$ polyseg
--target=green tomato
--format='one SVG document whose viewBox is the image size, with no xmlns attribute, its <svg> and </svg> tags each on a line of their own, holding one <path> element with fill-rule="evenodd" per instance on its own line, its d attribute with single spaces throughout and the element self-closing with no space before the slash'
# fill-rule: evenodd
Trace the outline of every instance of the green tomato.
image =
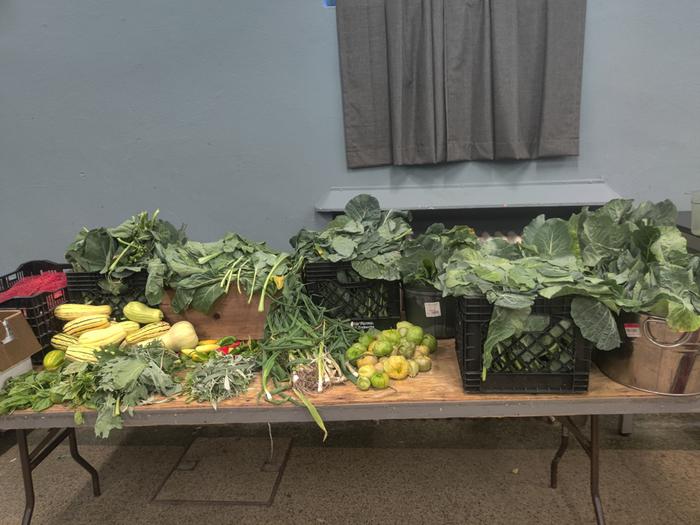
<svg viewBox="0 0 700 525">
<path fill-rule="evenodd" d="M 372 385 L 370 378 L 362 376 L 357 379 L 357 380 L 356 384 L 357 388 L 363 391 L 369 390 L 369 389 Z"/>
<path fill-rule="evenodd" d="M 407 321 L 402 321 L 398 323 L 397 322 L 396 328 L 401 337 L 405 337 L 408 332 L 408 330 L 414 326 L 413 324 Z"/>
<path fill-rule="evenodd" d="M 397 330 L 393 329 L 383 330 L 381 335 L 380 340 L 386 341 L 392 344 L 392 345 L 399 344 L 401 337 Z"/>
<path fill-rule="evenodd" d="M 421 342 L 421 345 L 426 346 L 430 349 L 430 353 L 434 353 L 437 349 L 437 341 L 435 337 L 431 334 L 425 334 Z"/>
<path fill-rule="evenodd" d="M 424 332 L 422 328 L 418 326 L 414 326 L 409 328 L 406 335 L 406 339 L 411 342 L 415 344 L 420 344 L 424 336 Z"/>
<path fill-rule="evenodd" d="M 420 371 L 420 368 L 418 364 L 415 360 L 411 359 L 408 360 L 409 372 L 409 377 L 416 377 Z"/>
<path fill-rule="evenodd" d="M 375 356 L 380 357 L 387 356 L 391 354 L 393 350 L 393 344 L 387 341 L 379 341 L 374 344 L 373 348 L 373 352 Z"/>
<path fill-rule="evenodd" d="M 368 364 L 361 366 L 358 370 L 358 374 L 362 377 L 371 378 L 372 374 L 373 376 L 376 371 L 375 368 L 373 364 Z"/>
<path fill-rule="evenodd" d="M 429 356 L 416 356 L 415 361 L 419 367 L 420 372 L 426 372 L 431 370 L 432 366 L 432 361 Z"/>
<path fill-rule="evenodd" d="M 358 344 L 359 344 L 366 348 L 374 341 L 374 337 L 368 333 L 365 333 L 360 336 L 358 340 Z"/>
<path fill-rule="evenodd" d="M 376 372 L 370 379 L 372 387 L 376 389 L 386 389 L 389 385 L 390 379 L 388 375 L 384 372 Z"/>
<path fill-rule="evenodd" d="M 426 346 L 423 345 L 419 345 L 415 347 L 415 351 L 414 356 L 422 355 L 427 357 L 430 353 L 430 349 Z"/>
<path fill-rule="evenodd" d="M 346 361 L 350 362 L 354 362 L 361 357 L 362 357 L 366 350 L 360 345 L 356 343 L 346 350 L 345 357 Z"/>
<path fill-rule="evenodd" d="M 413 357 L 416 347 L 414 343 L 407 341 L 400 343 L 398 350 L 398 354 L 402 356 L 407 359 L 411 359 Z"/>
<path fill-rule="evenodd" d="M 357 367 L 361 367 L 366 365 L 370 365 L 373 366 L 378 362 L 378 358 L 376 356 L 372 355 L 364 355 L 364 356 L 358 359 L 355 363 Z"/>
</svg>

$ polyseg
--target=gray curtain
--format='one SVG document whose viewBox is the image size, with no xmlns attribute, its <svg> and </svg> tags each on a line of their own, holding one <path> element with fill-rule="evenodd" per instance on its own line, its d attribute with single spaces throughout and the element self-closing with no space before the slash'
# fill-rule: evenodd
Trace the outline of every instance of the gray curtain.
<svg viewBox="0 0 700 525">
<path fill-rule="evenodd" d="M 350 168 L 392 164 L 398 165 L 423 164 L 467 160 L 522 159 L 578 154 L 580 95 L 586 0 L 337 0 L 337 16 L 347 160 Z"/>
</svg>

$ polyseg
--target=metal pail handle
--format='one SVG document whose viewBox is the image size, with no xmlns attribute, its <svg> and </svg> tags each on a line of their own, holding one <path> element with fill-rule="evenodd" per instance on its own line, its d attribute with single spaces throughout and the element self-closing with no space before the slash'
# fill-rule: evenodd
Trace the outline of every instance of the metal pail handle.
<svg viewBox="0 0 700 525">
<path fill-rule="evenodd" d="M 642 327 L 644 336 L 657 346 L 665 348 L 675 348 L 683 345 L 688 342 L 688 341 L 694 332 L 686 332 L 682 333 L 679 339 L 672 343 L 665 343 L 657 341 L 652 335 L 649 329 L 648 324 L 652 322 L 667 324 L 664 318 L 653 316 L 649 316 L 644 321 Z"/>
</svg>

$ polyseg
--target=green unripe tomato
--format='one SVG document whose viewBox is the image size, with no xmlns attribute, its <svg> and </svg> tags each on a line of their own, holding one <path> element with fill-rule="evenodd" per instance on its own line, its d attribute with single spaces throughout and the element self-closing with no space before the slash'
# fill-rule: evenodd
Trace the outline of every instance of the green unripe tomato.
<svg viewBox="0 0 700 525">
<path fill-rule="evenodd" d="M 384 372 L 376 372 L 370 379 L 372 387 L 376 389 L 386 389 L 389 385 L 390 379 L 388 375 Z"/>
<path fill-rule="evenodd" d="M 365 349 L 366 348 L 374 341 L 374 337 L 367 333 L 365 333 L 360 336 L 358 340 L 358 344 L 362 345 Z"/>
<path fill-rule="evenodd" d="M 376 342 L 373 346 L 373 354 L 378 357 L 388 356 L 392 353 L 393 349 L 393 345 L 388 341 L 383 341 L 381 340 Z"/>
<path fill-rule="evenodd" d="M 386 341 L 393 345 L 396 345 L 400 343 L 401 337 L 398 331 L 394 329 L 383 330 L 379 340 Z"/>
<path fill-rule="evenodd" d="M 357 388 L 363 391 L 369 390 L 369 389 L 372 385 L 370 378 L 362 376 L 360 376 L 357 380 L 356 384 Z"/>
<path fill-rule="evenodd" d="M 405 337 L 408 332 L 408 330 L 414 326 L 413 324 L 407 321 L 402 321 L 398 323 L 397 322 L 396 328 L 401 337 Z"/>
<path fill-rule="evenodd" d="M 381 335 L 381 331 L 375 328 L 370 328 L 365 332 L 369 335 L 374 339 L 377 340 Z"/>
<path fill-rule="evenodd" d="M 406 359 L 410 359 L 413 357 L 416 347 L 414 343 L 408 341 L 404 341 L 399 345 L 398 350 L 398 354 L 406 358 Z"/>
<path fill-rule="evenodd" d="M 437 349 L 437 339 L 431 334 L 425 334 L 420 344 L 429 348 L 430 349 L 430 353 L 434 353 Z"/>
<path fill-rule="evenodd" d="M 406 340 L 415 344 L 419 344 L 422 340 L 424 336 L 424 332 L 422 328 L 418 326 L 413 326 L 409 328 L 405 336 Z"/>
<path fill-rule="evenodd" d="M 362 367 L 366 365 L 370 365 L 373 366 L 378 362 L 378 358 L 376 356 L 372 355 L 364 355 L 364 356 L 358 359 L 355 363 L 357 367 Z"/>
<path fill-rule="evenodd" d="M 432 366 L 432 361 L 429 356 L 418 356 L 413 360 L 418 364 L 420 372 L 426 372 L 431 370 Z"/>
<path fill-rule="evenodd" d="M 415 347 L 415 351 L 414 356 L 422 355 L 423 356 L 427 356 L 430 354 L 430 350 L 427 346 L 423 345 L 419 345 Z"/>
<path fill-rule="evenodd" d="M 363 356 L 366 351 L 366 349 L 357 343 L 356 343 L 346 350 L 345 357 L 346 361 L 353 363 L 358 359 Z"/>
<path fill-rule="evenodd" d="M 361 366 L 358 370 L 358 374 L 362 377 L 369 378 L 376 372 L 374 365 L 370 364 L 369 364 Z"/>
</svg>

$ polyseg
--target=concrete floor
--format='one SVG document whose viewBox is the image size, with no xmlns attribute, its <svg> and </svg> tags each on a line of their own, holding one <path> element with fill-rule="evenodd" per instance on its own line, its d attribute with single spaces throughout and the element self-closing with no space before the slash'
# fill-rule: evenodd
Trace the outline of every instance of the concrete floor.
<svg viewBox="0 0 700 525">
<path fill-rule="evenodd" d="M 225 448 L 231 459 L 243 448 L 260 455 L 260 447 L 268 447 L 266 425 L 193 428 L 184 427 L 118 430 L 107 440 L 96 440 L 88 429 L 79 432 L 82 453 L 100 472 L 104 495 L 93 499 L 88 475 L 72 461 L 65 446 L 59 447 L 35 472 L 37 505 L 33 524 L 125 524 L 129 523 L 172 524 L 228 523 L 335 524 L 345 523 L 574 524 L 595 523 L 589 498 L 587 457 L 575 443 L 560 464 L 560 487 L 554 491 L 548 487 L 549 462 L 558 444 L 558 428 L 541 419 L 505 420 L 454 420 L 329 423 L 330 439 L 322 447 L 317 429 L 312 424 L 273 425 L 274 436 L 293 440 L 274 501 L 269 507 L 207 502 L 164 502 L 157 499 L 162 484 L 177 466 L 184 452 L 193 439 L 200 436 L 212 448 Z M 617 417 L 602 418 L 601 489 L 608 524 L 700 524 L 700 419 L 696 416 L 641 416 L 636 418 L 634 433 L 628 437 L 617 435 Z M 17 450 L 9 434 L 0 439 L 0 525 L 19 523 L 24 502 Z M 221 479 L 228 479 L 233 500 L 238 492 L 255 493 L 256 487 L 244 486 L 245 476 L 235 475 L 236 465 L 223 464 L 211 480 L 184 476 L 189 486 L 180 487 L 183 499 L 208 499 L 215 479 L 219 500 Z M 261 475 L 260 467 L 240 461 L 256 472 L 261 500 L 267 498 L 272 486 L 269 475 Z M 286 440 L 278 439 L 280 449 Z"/>
</svg>

